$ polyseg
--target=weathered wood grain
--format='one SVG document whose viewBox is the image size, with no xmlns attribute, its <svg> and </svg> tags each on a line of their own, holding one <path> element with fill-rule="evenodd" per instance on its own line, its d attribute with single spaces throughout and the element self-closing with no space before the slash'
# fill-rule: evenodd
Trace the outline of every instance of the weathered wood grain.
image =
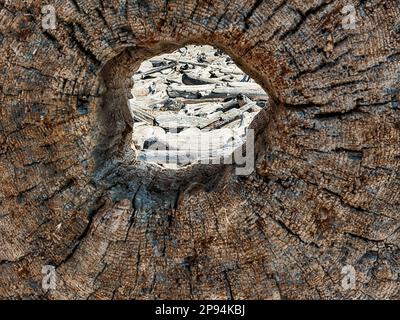
<svg viewBox="0 0 400 320">
<path fill-rule="evenodd" d="M 0 298 L 71 299 L 339 299 L 400 298 L 399 281 L 400 250 L 399 101 L 400 40 L 399 25 L 400 9 L 397 0 L 353 1 L 357 15 L 356 29 L 343 29 L 341 11 L 348 1 L 247 0 L 217 1 L 193 0 L 161 1 L 102 1 L 54 1 L 58 27 L 44 31 L 41 24 L 42 1 L 0 1 Z M 211 44 L 227 52 L 241 68 L 265 88 L 271 98 L 271 107 L 256 118 L 256 170 L 251 176 L 236 176 L 233 165 L 191 167 L 181 172 L 159 171 L 152 166 L 137 167 L 130 147 L 131 123 L 127 102 L 132 85 L 131 76 L 141 62 L 160 53 L 172 51 L 188 43 Z M 41 286 L 43 265 L 56 266 L 57 288 L 46 292 Z M 347 291 L 342 285 L 343 267 L 350 265 L 356 269 L 355 287 Z"/>
</svg>

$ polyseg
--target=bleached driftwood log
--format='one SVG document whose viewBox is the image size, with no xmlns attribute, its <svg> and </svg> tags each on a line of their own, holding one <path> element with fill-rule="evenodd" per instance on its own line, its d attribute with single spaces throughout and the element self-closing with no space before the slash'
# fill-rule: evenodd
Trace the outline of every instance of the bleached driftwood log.
<svg viewBox="0 0 400 320">
<path fill-rule="evenodd" d="M 255 84 L 246 83 L 242 83 L 243 87 L 241 88 L 237 83 L 233 86 L 226 86 L 214 84 L 196 85 L 186 85 L 172 84 L 168 89 L 168 95 L 172 98 L 201 99 L 220 98 L 218 99 L 234 98 L 242 94 L 254 99 L 261 99 L 268 100 L 268 95 Z"/>
</svg>

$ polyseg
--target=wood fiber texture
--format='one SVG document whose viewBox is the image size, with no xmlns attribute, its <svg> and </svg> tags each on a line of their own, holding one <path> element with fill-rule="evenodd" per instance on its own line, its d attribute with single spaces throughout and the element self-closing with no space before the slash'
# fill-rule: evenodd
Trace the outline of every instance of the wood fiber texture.
<svg viewBox="0 0 400 320">
<path fill-rule="evenodd" d="M 400 64 L 400 4 L 398 0 L 345 1 L 301 0 L 126 0 L 0 1 L 0 298 L 12 299 L 341 299 L 400 298 L 400 120 L 399 116 Z M 127 105 L 132 75 L 144 59 L 175 50 L 187 44 L 206 44 L 216 46 L 230 55 L 241 68 L 261 85 L 271 97 L 271 106 L 256 118 L 256 169 L 250 176 L 236 176 L 234 165 L 200 166 L 177 172 L 161 171 L 135 163 L 131 143 L 131 121 Z M 42 268 L 47 265 L 56 266 L 57 289 L 45 291 L 42 286 Z M 53 5 L 57 15 L 57 28 L 44 30 L 42 24 L 44 5 Z M 343 29 L 343 8 L 351 2 L 357 15 L 355 29 Z M 353 266 L 356 271 L 356 287 L 346 290 L 342 284 L 344 266 Z"/>
</svg>

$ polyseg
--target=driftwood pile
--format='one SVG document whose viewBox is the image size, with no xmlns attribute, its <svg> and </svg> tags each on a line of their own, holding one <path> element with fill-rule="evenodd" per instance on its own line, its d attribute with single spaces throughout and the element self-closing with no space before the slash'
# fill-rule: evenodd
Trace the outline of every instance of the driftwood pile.
<svg viewBox="0 0 400 320">
<path fill-rule="evenodd" d="M 133 76 L 134 86 L 132 92 L 133 98 L 130 102 L 131 113 L 134 119 L 133 146 L 137 151 L 139 160 L 157 163 L 166 167 L 180 167 L 200 160 L 205 161 L 231 154 L 234 150 L 245 142 L 247 128 L 255 116 L 267 103 L 268 97 L 263 89 L 237 67 L 230 57 L 224 54 L 219 50 L 209 46 L 188 46 L 173 53 L 156 57 L 143 63 L 137 73 Z"/>
</svg>

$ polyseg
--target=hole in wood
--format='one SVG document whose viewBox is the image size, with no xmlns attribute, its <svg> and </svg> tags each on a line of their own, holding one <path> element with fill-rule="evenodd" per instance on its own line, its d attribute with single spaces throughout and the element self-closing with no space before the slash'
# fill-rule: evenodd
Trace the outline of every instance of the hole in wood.
<svg viewBox="0 0 400 320">
<path fill-rule="evenodd" d="M 132 147 L 136 152 L 138 162 L 151 163 L 167 169 L 180 169 L 197 163 L 208 164 L 229 164 L 235 151 L 243 145 L 249 136 L 248 128 L 257 114 L 268 104 L 268 94 L 252 78 L 239 69 L 230 57 L 218 49 L 208 46 L 200 46 L 190 45 L 171 53 L 157 56 L 143 62 L 138 70 L 133 76 L 132 98 L 129 102 L 130 110 L 134 121 Z"/>
</svg>

